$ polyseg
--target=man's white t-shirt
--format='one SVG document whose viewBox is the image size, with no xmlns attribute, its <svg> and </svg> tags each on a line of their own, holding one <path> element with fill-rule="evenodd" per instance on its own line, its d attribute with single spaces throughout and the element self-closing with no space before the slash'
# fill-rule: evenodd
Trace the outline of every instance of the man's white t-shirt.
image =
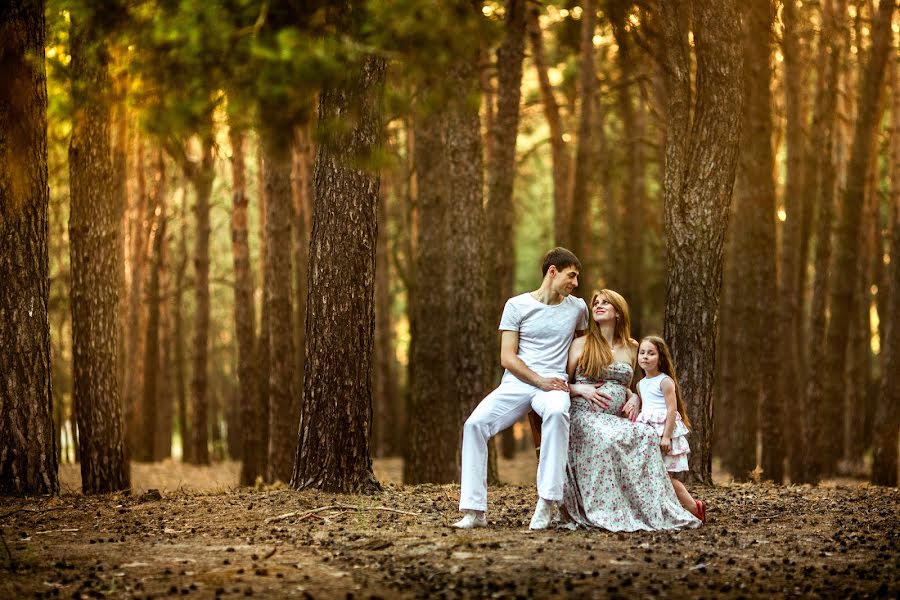
<svg viewBox="0 0 900 600">
<path fill-rule="evenodd" d="M 588 309 L 584 300 L 573 296 L 567 296 L 560 303 L 552 305 L 544 304 L 534 298 L 530 292 L 511 298 L 506 302 L 499 327 L 499 331 L 516 331 L 519 335 L 517 355 L 531 370 L 543 377 L 557 376 L 565 379 L 568 351 L 576 330 L 582 331 L 588 328 Z M 500 382 L 505 383 L 519 380 L 507 369 Z"/>
</svg>

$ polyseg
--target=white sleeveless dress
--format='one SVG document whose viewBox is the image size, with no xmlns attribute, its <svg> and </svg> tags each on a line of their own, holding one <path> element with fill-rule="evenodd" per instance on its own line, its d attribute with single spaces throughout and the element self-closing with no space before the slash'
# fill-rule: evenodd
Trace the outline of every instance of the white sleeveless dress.
<svg viewBox="0 0 900 600">
<path fill-rule="evenodd" d="M 668 375 L 660 373 L 652 378 L 645 377 L 638 382 L 638 387 L 642 402 L 642 409 L 636 421 L 651 426 L 660 438 L 664 433 L 667 410 L 664 396 L 659 385 Z M 667 471 L 672 472 L 688 471 L 688 458 L 690 451 L 687 436 L 689 432 L 680 414 L 676 412 L 675 425 L 673 430 L 671 448 L 669 452 L 663 455 L 663 458 Z"/>
</svg>

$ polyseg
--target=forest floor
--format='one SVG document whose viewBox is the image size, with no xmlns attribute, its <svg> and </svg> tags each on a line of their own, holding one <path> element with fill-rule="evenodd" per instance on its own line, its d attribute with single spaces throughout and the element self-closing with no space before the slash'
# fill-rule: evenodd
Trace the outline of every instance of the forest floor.
<svg viewBox="0 0 900 600">
<path fill-rule="evenodd" d="M 384 485 L 383 493 L 369 497 L 293 491 L 279 486 L 262 489 L 236 488 L 238 465 L 226 462 L 205 469 L 172 462 L 133 466 L 134 494 L 82 497 L 77 466 L 64 464 L 59 471 L 64 491 L 59 498 L 0 499 L 0 598 L 138 598 L 182 596 L 193 598 L 236 597 L 364 598 L 577 597 L 900 597 L 900 491 L 849 481 L 831 482 L 817 487 L 727 483 L 692 491 L 709 502 L 708 523 L 700 529 L 681 532 L 615 534 L 603 531 L 548 531 L 531 533 L 526 529 L 534 504 L 534 457 L 526 452 L 513 461 L 501 461 L 500 477 L 513 483 L 491 488 L 490 528 L 463 532 L 448 527 L 457 517 L 458 485 L 399 485 L 400 461 L 376 461 L 376 474 Z"/>
</svg>

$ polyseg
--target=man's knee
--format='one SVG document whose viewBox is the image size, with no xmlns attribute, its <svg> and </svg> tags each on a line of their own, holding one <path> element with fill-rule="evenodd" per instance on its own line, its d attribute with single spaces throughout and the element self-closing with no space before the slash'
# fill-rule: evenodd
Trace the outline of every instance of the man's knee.
<svg viewBox="0 0 900 600">
<path fill-rule="evenodd" d="M 464 423 L 464 435 L 469 436 L 484 436 L 488 428 L 488 421 L 475 410 Z"/>
<path fill-rule="evenodd" d="M 560 394 L 556 397 L 550 398 L 546 404 L 542 418 L 545 422 L 563 419 L 568 420 L 571 402 L 568 395 L 564 396 Z"/>
</svg>

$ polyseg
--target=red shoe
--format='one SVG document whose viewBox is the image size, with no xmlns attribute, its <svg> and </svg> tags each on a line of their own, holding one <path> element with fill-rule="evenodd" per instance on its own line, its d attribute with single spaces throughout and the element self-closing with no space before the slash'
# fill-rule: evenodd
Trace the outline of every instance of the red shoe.
<svg viewBox="0 0 900 600">
<path fill-rule="evenodd" d="M 695 500 L 696 508 L 697 511 L 695 515 L 701 522 L 705 523 L 706 519 L 706 510 L 707 506 L 705 502 L 701 500 Z"/>
</svg>

